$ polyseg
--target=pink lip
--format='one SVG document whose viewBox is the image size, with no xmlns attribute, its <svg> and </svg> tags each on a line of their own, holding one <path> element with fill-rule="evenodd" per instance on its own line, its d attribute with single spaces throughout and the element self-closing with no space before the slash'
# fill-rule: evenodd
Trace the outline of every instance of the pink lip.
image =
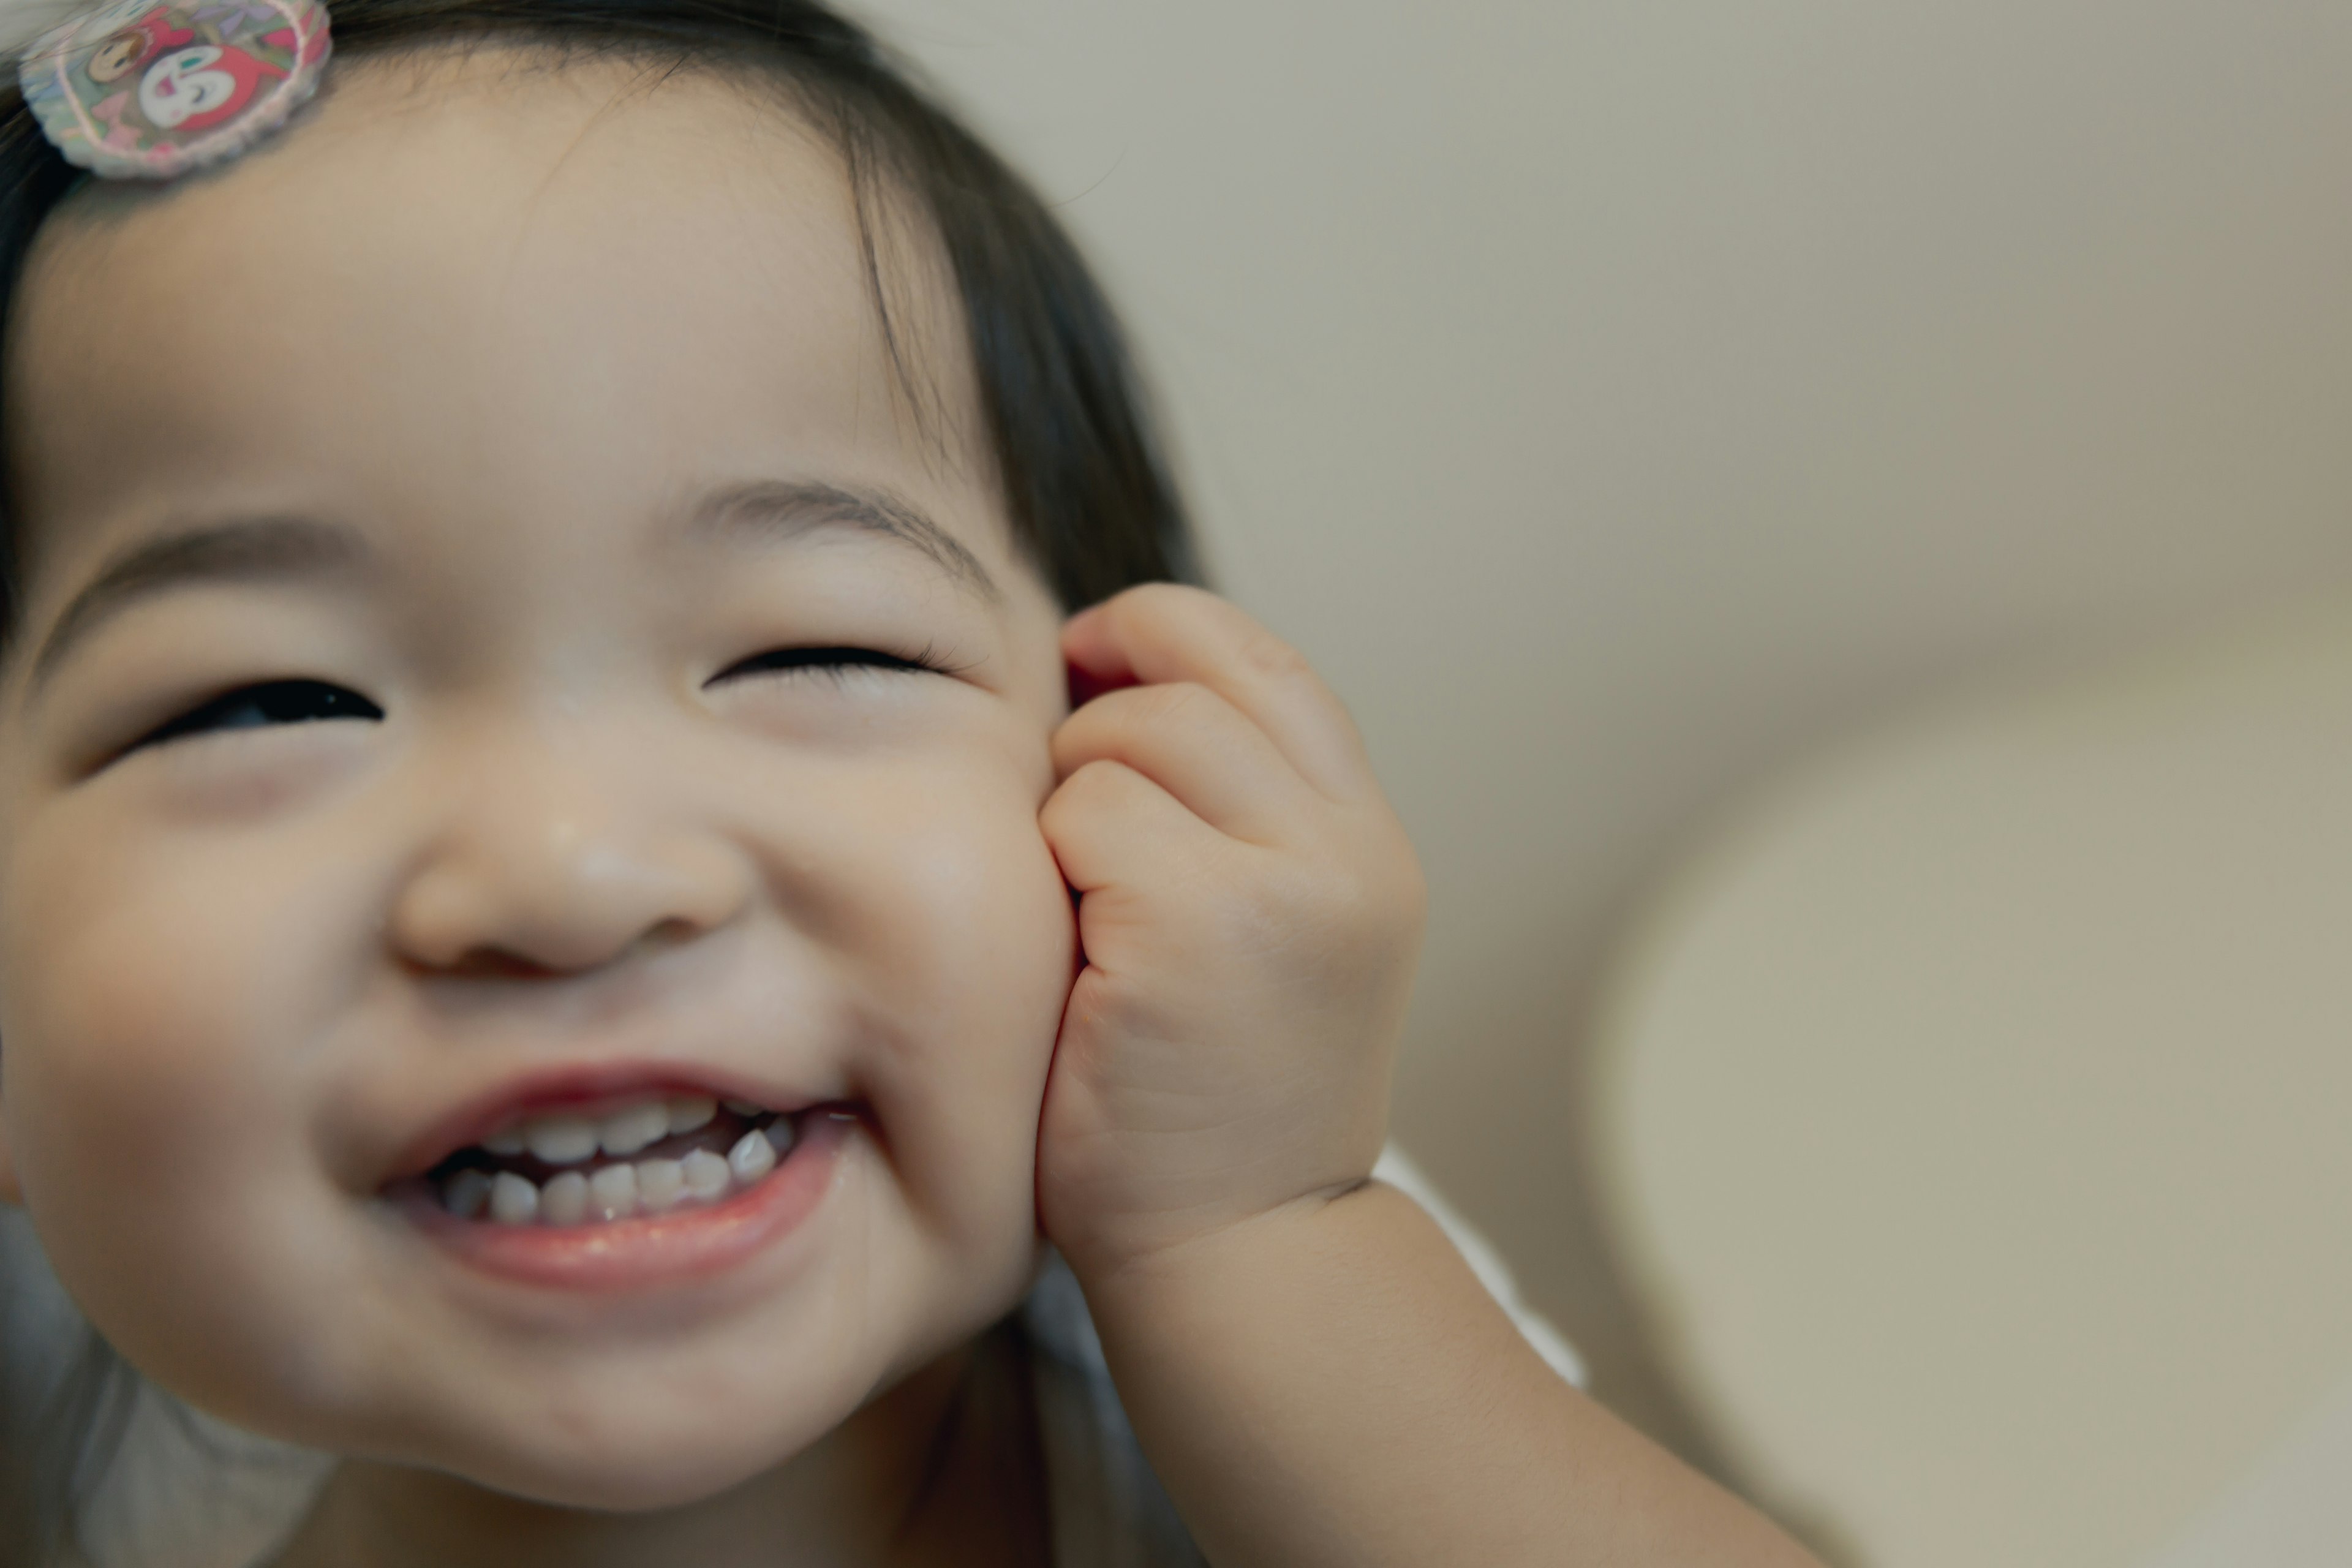
<svg viewBox="0 0 2352 1568">
<path fill-rule="evenodd" d="M 761 1183 L 715 1205 L 667 1215 L 563 1227 L 499 1225 L 493 1222 L 461 1220 L 441 1209 L 426 1183 L 404 1183 L 394 1199 L 399 1208 L 425 1236 L 473 1268 L 520 1283 L 585 1292 L 620 1292 L 707 1279 L 732 1268 L 797 1230 L 816 1211 L 832 1187 L 842 1153 L 856 1126 L 855 1117 L 845 1114 L 804 1117 L 800 1139 L 778 1167 Z"/>
<path fill-rule="evenodd" d="M 459 1150 L 478 1142 L 521 1115 L 570 1110 L 591 1115 L 615 1103 L 656 1094 L 684 1094 L 742 1100 L 789 1114 L 807 1108 L 823 1097 L 780 1096 L 777 1088 L 709 1074 L 677 1064 L 621 1062 L 593 1066 L 571 1065 L 524 1075 L 473 1099 L 409 1142 L 394 1160 L 386 1182 L 420 1175 Z"/>
</svg>

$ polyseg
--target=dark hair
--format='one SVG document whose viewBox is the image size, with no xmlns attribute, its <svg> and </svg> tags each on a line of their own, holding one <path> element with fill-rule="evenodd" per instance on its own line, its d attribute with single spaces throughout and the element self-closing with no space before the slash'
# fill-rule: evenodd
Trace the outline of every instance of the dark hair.
<svg viewBox="0 0 2352 1568">
<path fill-rule="evenodd" d="M 553 59 L 614 58 L 643 62 L 655 71 L 705 69 L 775 80 L 788 107 L 832 142 L 849 170 L 869 289 L 899 383 L 923 399 L 891 312 L 882 242 L 894 200 L 929 221 L 956 284 L 976 371 L 983 434 L 1016 539 L 1066 609 L 1075 610 L 1142 581 L 1194 579 L 1198 571 L 1183 506 L 1167 469 L 1119 323 L 1069 237 L 1029 186 L 957 121 L 860 27 L 805 0 L 335 0 L 331 16 L 339 59 L 510 45 L 543 50 Z M 44 1557 L 68 1523 L 65 1514 L 102 1474 L 126 1413 L 127 1371 L 94 1336 L 60 1391 L 45 1441 L 58 1473 L 0 1508 L 0 1532 Z M 7 71 L 0 98 L 0 332 L 12 325 L 23 266 L 44 221 L 81 176 L 45 140 Z M 16 632 L 19 549 L 7 485 L 0 482 L 0 647 Z"/>
<path fill-rule="evenodd" d="M 737 77 L 769 74 L 787 91 L 791 109 L 832 141 L 849 170 L 871 294 L 902 386 L 919 386 L 891 312 L 879 241 L 887 203 L 898 197 L 931 225 L 960 295 L 978 382 L 983 433 L 1016 539 L 1066 610 L 1080 608 L 1141 581 L 1195 579 L 1197 564 L 1182 503 L 1167 468 L 1119 322 L 1068 236 L 1033 190 L 927 92 L 859 26 L 806 0 L 337 0 L 331 12 L 339 59 L 506 44 L 543 49 L 558 59 L 601 57 L 639 60 L 657 69 L 714 69 Z M 0 330 L 11 323 L 24 262 L 43 221 L 80 176 L 45 140 L 7 72 L 0 100 Z M 0 644 L 15 632 L 19 549 L 5 485 L 0 487 Z"/>
</svg>

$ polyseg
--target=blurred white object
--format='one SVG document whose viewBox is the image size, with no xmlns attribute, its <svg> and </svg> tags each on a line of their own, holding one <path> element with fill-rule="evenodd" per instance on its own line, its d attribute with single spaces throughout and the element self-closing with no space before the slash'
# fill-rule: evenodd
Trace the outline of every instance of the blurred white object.
<svg viewBox="0 0 2352 1568">
<path fill-rule="evenodd" d="M 1394 1144 L 1389 1145 L 1376 1164 L 1373 1176 L 1412 1197 L 1439 1226 L 1490 1294 L 1540 1357 L 1565 1380 L 1580 1388 L 1586 1384 L 1587 1370 L 1578 1352 L 1548 1320 L 1533 1310 L 1522 1298 L 1514 1274 L 1490 1243 L 1441 1195 L 1428 1179 Z"/>
<path fill-rule="evenodd" d="M 2156 1561 L 2352 1374 L 2352 600 L 2042 688 L 1993 693 L 1883 738 L 1786 786 L 1677 880 L 1619 968 L 1601 1031 L 1603 1162 L 1632 1264 L 1658 1303 L 1669 1355 L 1750 1473 L 1839 1525 L 1872 1568 L 2094 1568 Z M 2352 1563 L 2352 1468 L 2336 1445 L 2337 1504 L 2324 1553 L 2254 1561 Z"/>
</svg>

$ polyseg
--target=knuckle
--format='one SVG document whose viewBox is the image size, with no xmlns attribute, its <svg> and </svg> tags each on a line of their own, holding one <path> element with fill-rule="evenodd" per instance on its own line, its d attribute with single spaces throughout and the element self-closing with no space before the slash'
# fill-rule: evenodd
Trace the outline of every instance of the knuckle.
<svg viewBox="0 0 2352 1568">
<path fill-rule="evenodd" d="M 1082 805 L 1107 805 L 1127 793 L 1131 772 L 1126 765 L 1113 759 L 1097 757 L 1086 763 L 1070 774 L 1059 793 L 1071 795 Z"/>
<path fill-rule="evenodd" d="M 1294 919 L 1311 924 L 1353 945 L 1383 949 L 1415 941 L 1425 919 L 1428 889 L 1417 859 L 1400 837 L 1368 844 L 1359 840 L 1341 843 L 1294 874 L 1297 881 L 1282 896 Z"/>
<path fill-rule="evenodd" d="M 1066 778 L 1100 752 L 1105 743 L 1103 700 L 1098 700 L 1078 710 L 1056 728 L 1050 738 L 1050 753 L 1057 772 Z"/>
<path fill-rule="evenodd" d="M 1429 908 L 1430 891 L 1426 875 L 1416 858 L 1408 856 L 1402 877 L 1398 903 L 1409 928 L 1417 932 L 1425 925 Z"/>
<path fill-rule="evenodd" d="M 1132 752 L 1156 734 L 1177 729 L 1196 733 L 1217 721 L 1216 706 L 1223 700 L 1207 687 L 1194 681 L 1173 681 L 1124 689 L 1097 700 L 1062 725 L 1054 737 L 1053 749 L 1056 766 L 1067 772 L 1092 760 Z"/>
<path fill-rule="evenodd" d="M 1049 796 L 1039 811 L 1039 829 L 1049 841 L 1066 840 L 1075 825 L 1073 819 L 1082 809 L 1065 784 Z"/>
<path fill-rule="evenodd" d="M 1263 857 L 1242 898 L 1235 901 L 1234 911 L 1239 934 L 1256 944 L 1270 945 L 1293 941 L 1304 933 L 1328 929 L 1333 912 L 1331 879 L 1318 868 L 1285 856 Z"/>
<path fill-rule="evenodd" d="M 1125 591 L 1123 596 L 1134 603 L 1150 605 L 1183 602 L 1186 598 L 1202 592 L 1188 585 L 1166 581 L 1157 581 L 1138 584 Z"/>
<path fill-rule="evenodd" d="M 1210 597 L 1202 591 L 1183 584 L 1155 581 L 1124 589 L 1108 602 L 1111 611 L 1118 616 L 1139 616 L 1147 618 L 1159 618 L 1171 615 L 1181 614 L 1193 596 Z"/>
<path fill-rule="evenodd" d="M 1311 667 L 1303 653 L 1287 642 L 1253 622 L 1239 641 L 1239 655 L 1253 670 L 1277 680 L 1292 680 L 1312 675 Z"/>
<path fill-rule="evenodd" d="M 1119 789 L 1120 764 L 1100 758 L 1085 763 L 1070 773 L 1048 798 L 1040 812 L 1040 821 L 1049 834 L 1076 826 L 1074 821 L 1105 810 L 1112 802 L 1114 792 Z"/>
<path fill-rule="evenodd" d="M 1425 915 L 1430 896 L 1427 877 L 1419 857 L 1401 826 L 1386 824 L 1374 851 L 1387 900 L 1417 925 Z"/>
<path fill-rule="evenodd" d="M 1135 689 L 1133 705 L 1138 722 L 1156 728 L 1174 725 L 1180 721 L 1206 717 L 1207 706 L 1216 700 L 1206 687 L 1195 681 L 1173 681 Z"/>
</svg>

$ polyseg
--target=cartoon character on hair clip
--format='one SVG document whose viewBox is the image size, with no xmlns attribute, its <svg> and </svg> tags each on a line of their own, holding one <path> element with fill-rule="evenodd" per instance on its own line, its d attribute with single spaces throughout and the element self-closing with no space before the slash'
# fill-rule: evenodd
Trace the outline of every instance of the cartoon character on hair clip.
<svg viewBox="0 0 2352 1568">
<path fill-rule="evenodd" d="M 21 52 L 17 84 L 45 134 L 68 162 L 109 178 L 167 179 L 234 156 L 279 125 L 314 92 L 331 50 L 330 26 L 322 0 L 242 0 L 193 6 L 185 0 L 114 0 L 60 26 Z"/>
<path fill-rule="evenodd" d="M 286 78 L 287 72 L 233 45 L 205 45 L 177 49 L 155 62 L 142 79 L 138 94 L 140 111 L 156 129 L 193 132 L 208 129 L 237 115 L 267 81 Z"/>
<path fill-rule="evenodd" d="M 102 85 L 117 81 L 163 51 L 195 42 L 195 32 L 173 26 L 171 9 L 159 5 L 107 38 L 92 54 L 84 68 L 93 82 Z"/>
</svg>

